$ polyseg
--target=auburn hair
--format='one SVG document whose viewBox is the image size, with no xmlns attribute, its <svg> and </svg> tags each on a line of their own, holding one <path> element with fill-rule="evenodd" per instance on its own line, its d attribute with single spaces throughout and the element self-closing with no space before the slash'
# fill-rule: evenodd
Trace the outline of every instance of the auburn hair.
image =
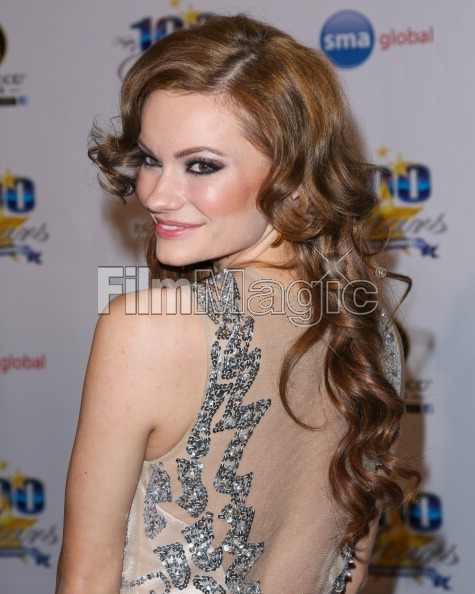
<svg viewBox="0 0 475 594">
<path fill-rule="evenodd" d="M 395 508 L 414 499 L 421 480 L 419 472 L 398 456 L 394 448 L 405 403 L 385 375 L 380 356 L 384 346 L 378 326 L 380 310 L 360 305 L 355 313 L 358 289 L 373 283 L 383 308 L 391 310 L 384 294 L 384 275 L 404 280 L 408 285 L 403 300 L 412 286 L 410 277 L 393 273 L 375 264 L 374 257 L 384 249 L 386 242 L 370 240 L 381 223 L 374 217 L 378 199 L 372 188 L 373 166 L 365 161 L 348 105 L 334 69 L 322 53 L 304 45 L 277 28 L 241 13 L 229 17 L 210 13 L 204 22 L 165 36 L 148 48 L 128 70 L 121 88 L 120 107 L 121 130 L 106 133 L 94 122 L 90 135 L 89 158 L 98 166 L 100 187 L 123 200 L 134 194 L 141 152 L 137 144 L 141 126 L 141 114 L 145 99 L 157 89 L 222 96 L 241 122 L 243 135 L 273 162 L 258 195 L 257 206 L 291 247 L 292 259 L 282 267 L 294 269 L 301 280 L 325 279 L 313 285 L 315 310 L 322 303 L 329 303 L 328 311 L 314 311 L 319 323 L 310 325 L 288 351 L 280 372 L 279 393 L 288 414 L 306 430 L 317 430 L 295 417 L 287 401 L 287 384 L 291 370 L 302 355 L 328 331 L 330 339 L 325 362 L 325 386 L 332 401 L 347 421 L 347 428 L 331 460 L 329 478 L 335 500 L 350 517 L 340 543 L 355 546 L 368 532 L 371 521 L 376 519 L 380 511 Z M 152 230 L 147 249 L 147 262 L 154 278 L 196 278 L 196 269 L 203 270 L 203 262 L 175 269 L 160 264 L 155 254 L 156 235 Z M 415 477 L 417 483 L 405 492 L 398 482 Z M 285 200 L 300 187 L 299 200 Z M 377 463 L 373 470 L 364 464 L 365 457 Z M 341 291 L 341 278 L 349 280 L 345 291 Z M 328 262 L 339 262 L 336 270 L 328 266 Z"/>
</svg>

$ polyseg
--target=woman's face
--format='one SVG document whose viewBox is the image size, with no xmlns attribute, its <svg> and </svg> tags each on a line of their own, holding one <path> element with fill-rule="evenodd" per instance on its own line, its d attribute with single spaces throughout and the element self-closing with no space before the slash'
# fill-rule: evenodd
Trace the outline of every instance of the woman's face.
<svg viewBox="0 0 475 594">
<path fill-rule="evenodd" d="M 137 176 L 136 196 L 145 209 L 149 212 L 156 223 L 167 220 L 199 226 L 166 236 L 158 227 L 156 234 L 157 240 L 156 255 L 162 264 L 177 266 L 213 259 L 218 267 L 261 253 L 267 244 L 278 236 L 276 232 L 256 207 L 256 199 L 259 188 L 270 168 L 270 161 L 242 136 L 236 116 L 214 97 L 198 94 L 182 94 L 158 89 L 149 95 L 143 107 L 139 145 L 145 154 Z"/>
</svg>

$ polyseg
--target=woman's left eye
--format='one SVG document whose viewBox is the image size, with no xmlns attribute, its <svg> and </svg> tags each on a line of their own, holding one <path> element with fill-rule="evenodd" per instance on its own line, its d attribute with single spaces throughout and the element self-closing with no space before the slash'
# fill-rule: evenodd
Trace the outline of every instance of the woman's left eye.
<svg viewBox="0 0 475 594">
<path fill-rule="evenodd" d="M 204 159 L 195 159 L 187 162 L 188 171 L 193 174 L 198 175 L 202 175 L 211 174 L 223 168 L 212 161 Z M 200 170 L 196 171 L 191 169 L 191 165 L 192 166 L 196 164 L 200 165 Z M 205 167 L 205 170 L 201 169 L 201 165 Z"/>
<path fill-rule="evenodd" d="M 191 159 L 186 162 L 187 171 L 194 175 L 208 175 L 220 170 L 223 166 L 211 160 L 200 158 L 198 159 Z M 141 163 L 145 168 L 152 168 L 160 166 L 160 162 L 150 155 L 142 152 L 140 155 Z M 191 168 L 197 166 L 199 166 L 194 169 Z"/>
</svg>

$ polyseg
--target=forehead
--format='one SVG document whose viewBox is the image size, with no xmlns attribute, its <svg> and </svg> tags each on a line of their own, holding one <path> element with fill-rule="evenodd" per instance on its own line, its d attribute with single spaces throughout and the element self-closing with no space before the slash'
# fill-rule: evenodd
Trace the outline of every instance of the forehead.
<svg viewBox="0 0 475 594">
<path fill-rule="evenodd" d="M 162 138 L 168 143 L 172 141 L 174 145 L 190 141 L 198 141 L 202 144 L 207 143 L 228 143 L 243 140 L 238 118 L 224 103 L 223 98 L 214 96 L 194 93 L 183 93 L 172 91 L 156 90 L 147 97 L 142 110 L 141 119 L 141 140 L 160 143 Z"/>
</svg>

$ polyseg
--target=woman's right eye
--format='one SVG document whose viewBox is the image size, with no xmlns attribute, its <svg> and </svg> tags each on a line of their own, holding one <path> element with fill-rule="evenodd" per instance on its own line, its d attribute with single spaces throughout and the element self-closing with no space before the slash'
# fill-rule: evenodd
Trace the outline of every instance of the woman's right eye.
<svg viewBox="0 0 475 594">
<path fill-rule="evenodd" d="M 151 156 L 144 153 L 141 156 L 141 160 L 144 167 L 153 167 L 156 162 L 156 160 L 152 157 Z"/>
<path fill-rule="evenodd" d="M 148 168 L 154 167 L 156 163 L 156 160 L 150 155 L 139 149 L 138 154 L 139 165 Z"/>
</svg>

